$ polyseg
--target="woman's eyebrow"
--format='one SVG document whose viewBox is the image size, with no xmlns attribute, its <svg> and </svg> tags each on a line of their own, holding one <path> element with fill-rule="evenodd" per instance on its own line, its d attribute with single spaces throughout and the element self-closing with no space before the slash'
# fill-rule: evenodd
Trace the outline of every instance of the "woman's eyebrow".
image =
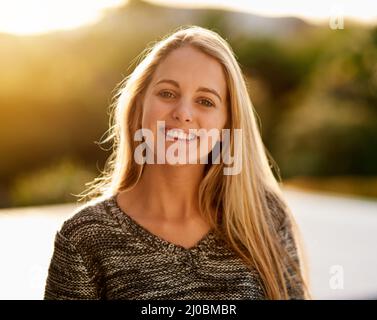
<svg viewBox="0 0 377 320">
<path fill-rule="evenodd" d="M 208 92 L 213 94 L 217 96 L 220 101 L 221 103 L 222 101 L 222 100 L 220 96 L 217 92 L 216 90 L 209 88 L 203 87 L 199 87 L 197 90 L 197 91 Z"/>
<path fill-rule="evenodd" d="M 218 97 L 221 103 L 222 101 L 222 100 L 220 96 L 216 90 L 210 88 L 204 87 L 200 87 L 196 90 L 199 91 L 211 93 Z M 179 88 L 180 88 L 179 83 L 174 80 L 166 79 L 162 79 L 157 82 L 156 82 L 155 86 L 161 83 L 167 83 L 171 84 L 176 87 Z"/>
</svg>

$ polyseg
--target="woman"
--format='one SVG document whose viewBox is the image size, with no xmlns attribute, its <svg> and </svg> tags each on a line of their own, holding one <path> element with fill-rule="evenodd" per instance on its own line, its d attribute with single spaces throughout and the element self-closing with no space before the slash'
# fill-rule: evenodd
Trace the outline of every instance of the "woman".
<svg viewBox="0 0 377 320">
<path fill-rule="evenodd" d="M 86 195 L 91 200 L 65 221 L 55 238 L 55 245 L 45 289 L 45 299 L 305 299 L 310 298 L 299 245 L 297 227 L 271 170 L 257 126 L 253 109 L 241 70 L 228 43 L 215 32 L 196 26 L 190 26 L 178 30 L 154 45 L 120 88 L 112 117 L 111 135 L 103 142 L 114 141 L 114 151 L 101 178 L 94 181 Z M 216 161 L 220 149 L 222 155 L 226 149 L 231 150 L 239 170 L 225 172 L 225 161 Z M 224 141 L 224 135 L 205 135 L 212 129 L 218 132 L 228 130 L 231 139 Z M 242 141 L 236 139 L 236 129 L 242 130 Z M 164 159 L 170 157 L 170 161 L 160 161 L 162 153 Z M 176 144 L 182 149 L 169 150 Z M 171 161 L 178 154 L 178 164 Z M 161 132 L 164 139 L 161 152 Z M 205 133 L 195 134 L 200 129 Z"/>
</svg>

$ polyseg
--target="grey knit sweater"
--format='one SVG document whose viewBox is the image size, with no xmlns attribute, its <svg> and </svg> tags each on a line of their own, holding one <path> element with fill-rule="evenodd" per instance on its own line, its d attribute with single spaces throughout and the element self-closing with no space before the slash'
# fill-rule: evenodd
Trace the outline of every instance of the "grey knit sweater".
<svg viewBox="0 0 377 320">
<path fill-rule="evenodd" d="M 44 299 L 209 299 L 265 299 L 257 271 L 251 272 L 220 236 L 213 230 L 206 234 L 195 246 L 188 249 L 169 242 L 153 234 L 140 225 L 118 207 L 115 195 L 96 203 L 81 208 L 65 221 L 55 236 L 53 253 L 50 264 L 45 288 Z M 279 235 L 284 242 L 293 258 L 297 258 L 295 245 L 290 234 L 289 224 L 283 224 L 279 229 Z M 292 292 L 291 299 L 302 299 L 302 292 L 298 290 Z"/>
</svg>

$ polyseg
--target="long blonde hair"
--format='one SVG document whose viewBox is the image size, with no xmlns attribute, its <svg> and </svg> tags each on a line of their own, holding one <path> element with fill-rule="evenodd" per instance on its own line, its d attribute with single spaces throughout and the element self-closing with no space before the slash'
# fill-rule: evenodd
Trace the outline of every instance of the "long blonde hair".
<svg viewBox="0 0 377 320">
<path fill-rule="evenodd" d="M 242 169 L 239 175 L 223 175 L 224 164 L 209 164 L 199 188 L 199 204 L 201 212 L 215 230 L 221 233 L 234 250 L 245 262 L 247 266 L 259 272 L 266 299 L 290 299 L 288 288 L 300 287 L 306 300 L 311 298 L 308 288 L 308 278 L 301 240 L 297 226 L 271 169 L 275 164 L 263 144 L 257 124 L 254 108 L 251 102 L 243 74 L 230 46 L 218 33 L 198 26 L 183 26 L 154 43 L 142 53 L 143 58 L 131 74 L 122 81 L 111 108 L 108 136 L 102 143 L 112 142 L 113 150 L 100 176 L 88 184 L 88 189 L 81 194 L 83 199 L 95 202 L 124 190 L 129 189 L 136 185 L 143 171 L 143 166 L 134 161 L 133 155 L 138 143 L 134 141 L 133 136 L 136 130 L 141 128 L 142 108 L 139 103 L 139 98 L 147 87 L 157 66 L 171 51 L 184 45 L 193 46 L 217 60 L 222 66 L 226 76 L 228 90 L 229 126 L 231 132 L 230 147 L 233 153 L 242 154 Z M 297 247 L 299 260 L 291 258 L 279 239 L 278 228 L 288 221 Z M 242 128 L 242 145 L 235 145 L 231 135 L 236 128 Z M 294 270 L 296 281 L 291 278 L 288 270 Z M 217 214 L 213 215 L 214 209 Z"/>
</svg>

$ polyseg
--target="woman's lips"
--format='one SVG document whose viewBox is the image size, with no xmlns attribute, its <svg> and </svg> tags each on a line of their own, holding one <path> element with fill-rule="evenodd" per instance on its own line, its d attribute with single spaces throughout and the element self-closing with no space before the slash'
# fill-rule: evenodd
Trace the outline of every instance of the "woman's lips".
<svg viewBox="0 0 377 320">
<path fill-rule="evenodd" d="M 160 133 L 164 133 L 165 140 L 171 142 L 181 141 L 184 142 L 189 143 L 198 139 L 198 136 L 193 132 L 189 132 L 188 130 L 184 130 L 179 128 L 171 127 L 164 127 L 160 128 Z M 194 138 L 190 139 L 187 139 L 187 136 L 191 135 L 193 134 L 195 135 Z M 184 138 L 180 138 L 176 132 L 180 132 L 180 134 L 183 134 Z M 171 130 L 176 131 L 172 134 L 168 135 L 168 132 Z"/>
</svg>

